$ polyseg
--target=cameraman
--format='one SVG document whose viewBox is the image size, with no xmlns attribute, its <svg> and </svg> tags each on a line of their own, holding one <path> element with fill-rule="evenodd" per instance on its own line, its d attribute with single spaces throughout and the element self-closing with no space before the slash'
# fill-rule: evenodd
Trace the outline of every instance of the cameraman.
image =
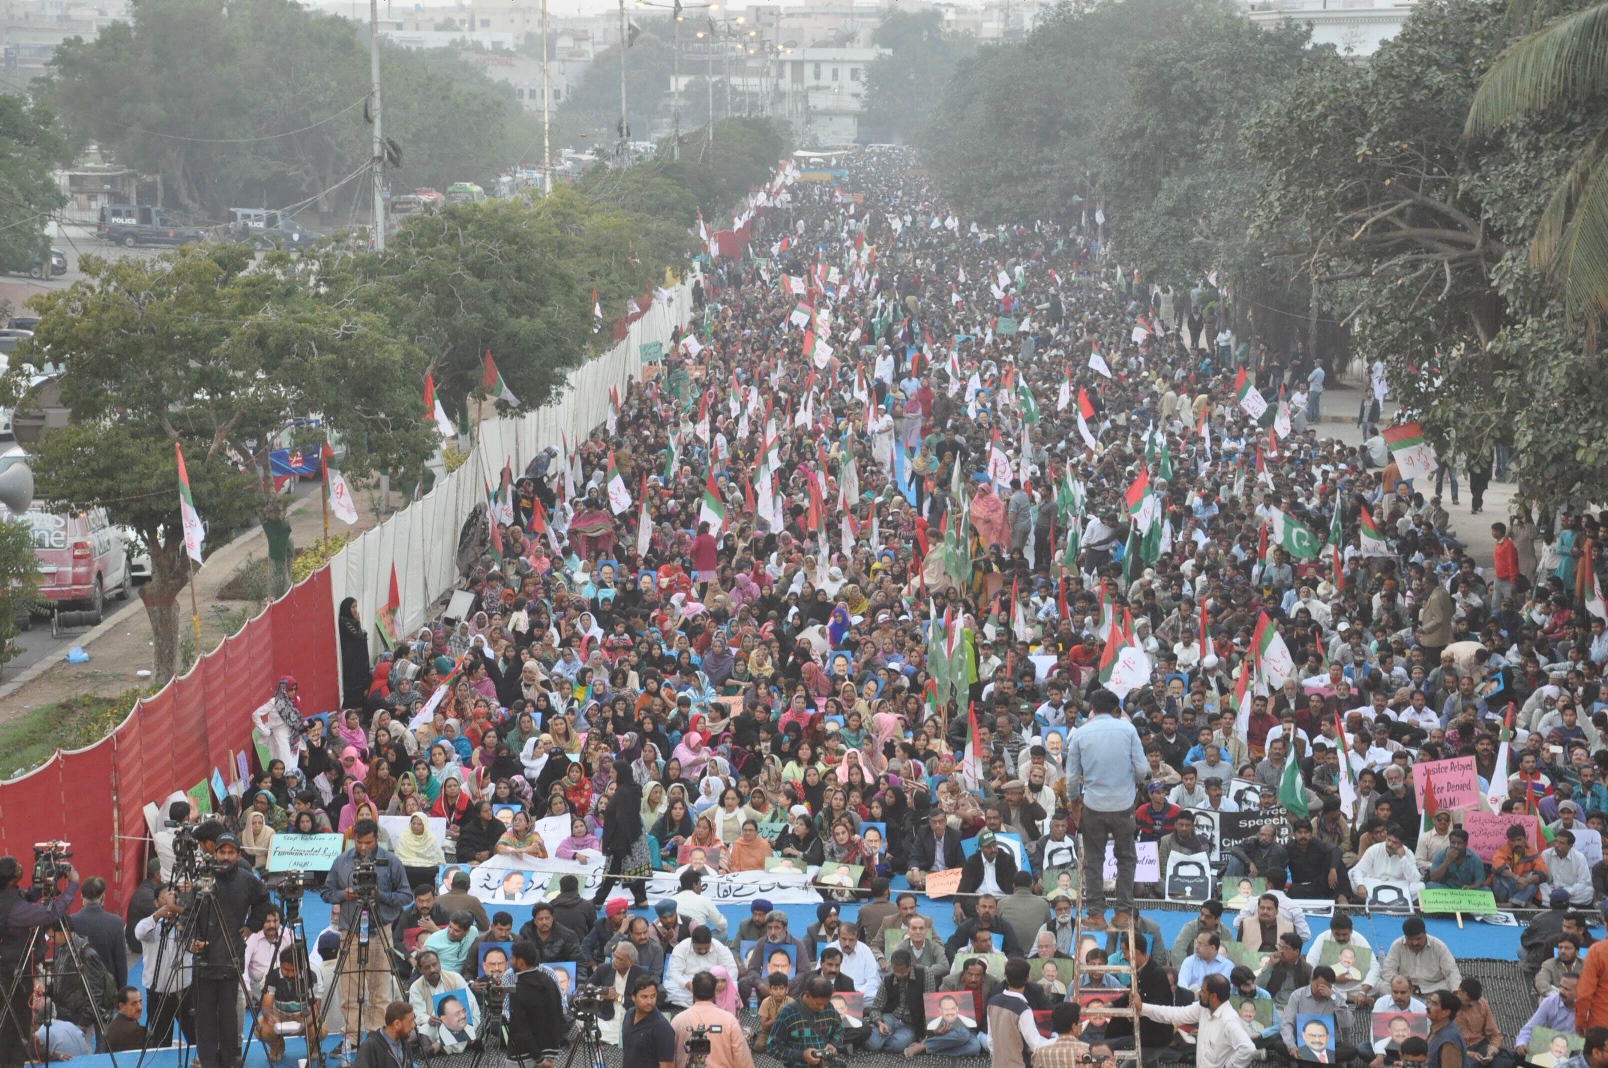
<svg viewBox="0 0 1608 1068">
<path fill-rule="evenodd" d="M 534 943 L 522 939 L 512 946 L 513 965 L 516 975 L 513 991 L 507 999 L 508 1035 L 506 1054 L 508 1068 L 551 1068 L 555 1054 L 567 1045 L 568 1027 L 563 1015 L 560 993 L 556 982 L 540 968 L 540 953 Z"/>
<path fill-rule="evenodd" d="M 342 1050 L 356 1050 L 358 1036 L 383 1027 L 387 1009 L 395 996 L 391 959 L 391 928 L 414 899 L 401 859 L 379 848 L 377 843 L 378 825 L 374 820 L 362 819 L 352 824 L 353 847 L 335 859 L 320 895 L 328 904 L 342 904 L 339 920 L 343 940 L 359 938 L 359 920 L 364 910 L 353 903 L 360 899 L 353 875 L 360 861 L 373 863 L 375 893 L 370 904 L 369 938 L 366 963 L 360 964 L 357 944 L 348 954 L 341 971 L 339 996 L 347 1033 Z"/>
<path fill-rule="evenodd" d="M 34 929 L 51 925 L 66 915 L 76 900 L 80 880 L 76 869 L 69 867 L 65 890 L 47 905 L 38 903 L 41 893 L 38 888 L 20 889 L 22 870 L 17 858 L 0 855 L 0 981 L 11 995 L 4 1009 L 4 1019 L 0 1021 L 0 1068 L 21 1068 L 32 1039 L 31 1003 L 32 983 L 15 981 Z"/>
<path fill-rule="evenodd" d="M 783 1006 L 772 1025 L 767 1051 L 775 1055 L 786 1068 L 818 1068 L 825 1057 L 837 1055 L 844 1045 L 842 1018 L 829 1002 L 834 990 L 832 980 L 817 973 L 804 981 L 799 998 Z"/>
<path fill-rule="evenodd" d="M 200 908 L 195 916 L 190 947 L 194 960 L 194 1005 L 197 1054 L 202 1068 L 229 1068 L 238 1054 L 241 1040 L 237 997 L 242 988 L 243 930 L 259 931 L 270 904 L 269 892 L 255 875 L 239 866 L 240 854 L 237 837 L 224 832 L 213 839 L 211 870 L 213 877 L 212 906 Z M 193 890 L 185 907 L 197 907 Z"/>
<path fill-rule="evenodd" d="M 709 1029 L 702 1037 L 710 1045 L 705 1061 L 707 1068 L 753 1068 L 754 1061 L 737 1017 L 715 1003 L 717 983 L 714 974 L 702 971 L 693 977 L 691 988 L 694 1003 L 691 1007 L 680 1012 L 671 1021 L 676 1040 L 675 1055 L 675 1068 L 686 1068 L 690 1061 L 689 1038 L 697 1027 Z"/>
</svg>

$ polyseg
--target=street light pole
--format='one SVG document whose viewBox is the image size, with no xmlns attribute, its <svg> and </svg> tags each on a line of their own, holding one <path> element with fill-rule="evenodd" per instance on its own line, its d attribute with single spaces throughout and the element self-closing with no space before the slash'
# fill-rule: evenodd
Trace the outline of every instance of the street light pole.
<svg viewBox="0 0 1608 1068">
<path fill-rule="evenodd" d="M 545 195 L 551 195 L 553 188 L 553 172 L 550 131 L 551 121 L 551 90 L 549 69 L 550 55 L 548 0 L 542 0 L 540 10 L 542 49 L 543 53 L 541 71 L 542 76 L 543 142 L 543 190 Z"/>
<path fill-rule="evenodd" d="M 624 0 L 619 0 L 620 64 L 620 87 L 619 154 L 623 162 L 628 156 L 629 132 L 627 118 L 626 52 L 629 46 L 628 25 Z"/>
<path fill-rule="evenodd" d="M 372 182 L 374 246 L 377 251 L 384 251 L 386 247 L 386 231 L 384 185 L 385 148 L 382 133 L 382 118 L 378 29 L 378 0 L 371 0 L 371 39 L 370 43 L 372 115 L 373 123 L 372 146 Z"/>
<path fill-rule="evenodd" d="M 672 159 L 678 161 L 680 157 L 681 117 L 679 73 L 679 24 L 681 20 L 679 10 L 672 10 L 672 57 L 673 65 L 672 88 L 673 126 Z"/>
</svg>

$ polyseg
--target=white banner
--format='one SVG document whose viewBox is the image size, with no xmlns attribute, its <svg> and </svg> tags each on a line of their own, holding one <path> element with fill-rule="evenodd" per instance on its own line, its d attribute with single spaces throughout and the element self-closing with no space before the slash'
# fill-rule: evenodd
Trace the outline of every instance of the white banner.
<svg viewBox="0 0 1608 1068">
<path fill-rule="evenodd" d="M 534 904 L 557 894 L 557 878 L 567 873 L 578 876 L 581 896 L 590 897 L 602 882 L 605 867 L 601 857 L 584 864 L 569 860 L 532 858 L 520 856 L 501 856 L 469 870 L 472 895 L 489 904 Z M 703 896 L 719 904 L 737 904 L 763 897 L 775 903 L 819 903 L 823 898 L 810 884 L 816 870 L 813 865 L 806 874 L 747 872 L 705 876 Z M 671 897 L 680 891 L 679 872 L 653 872 L 649 878 L 646 895 L 652 900 Z M 631 898 L 632 890 L 617 883 L 609 897 Z"/>
</svg>

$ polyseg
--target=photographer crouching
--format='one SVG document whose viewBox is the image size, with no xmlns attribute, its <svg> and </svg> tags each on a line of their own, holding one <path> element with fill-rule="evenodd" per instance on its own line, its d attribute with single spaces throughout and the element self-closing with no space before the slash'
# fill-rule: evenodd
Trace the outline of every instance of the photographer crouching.
<svg viewBox="0 0 1608 1068">
<path fill-rule="evenodd" d="M 80 881 L 78 873 L 70 865 L 65 869 L 66 888 L 49 903 L 40 903 L 46 882 L 53 888 L 62 866 L 53 864 L 41 873 L 37 859 L 34 885 L 25 892 L 20 886 L 22 871 L 19 861 L 10 855 L 0 857 L 0 983 L 9 997 L 0 1026 L 0 1068 L 21 1068 L 31 1048 L 33 1032 L 30 1002 L 34 985 L 27 977 L 18 982 L 18 973 L 35 929 L 52 925 L 66 915 L 76 900 Z"/>
<path fill-rule="evenodd" d="M 401 860 L 377 846 L 378 824 L 365 818 L 352 824 L 353 847 L 335 859 L 320 895 L 325 902 L 342 905 L 338 922 L 342 940 L 339 974 L 339 996 L 346 1032 L 341 1052 L 347 1054 L 356 1049 L 360 1035 L 383 1028 L 390 1003 L 397 998 L 391 956 L 391 927 L 414 898 Z"/>
</svg>

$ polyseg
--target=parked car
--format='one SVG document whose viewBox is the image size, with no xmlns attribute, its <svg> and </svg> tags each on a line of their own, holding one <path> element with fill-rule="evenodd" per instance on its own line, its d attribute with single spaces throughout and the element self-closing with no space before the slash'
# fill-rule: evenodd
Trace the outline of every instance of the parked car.
<svg viewBox="0 0 1608 1068">
<path fill-rule="evenodd" d="M 61 513 L 49 511 L 43 503 L 35 503 L 19 516 L 0 504 L 0 516 L 19 519 L 30 527 L 39 568 L 37 594 L 41 601 L 53 607 L 90 610 L 101 616 L 108 593 L 123 601 L 132 592 L 133 580 L 130 557 L 123 531 L 111 523 L 103 507 Z M 14 445 L 0 453 L 0 474 L 15 464 L 29 459 L 23 446 Z"/>
<path fill-rule="evenodd" d="M 49 251 L 49 264 L 47 269 L 46 262 L 46 254 L 42 252 L 35 252 L 25 273 L 29 278 L 42 279 L 48 276 L 52 277 L 65 274 L 67 270 L 67 261 L 65 251 L 52 247 Z"/>
</svg>

